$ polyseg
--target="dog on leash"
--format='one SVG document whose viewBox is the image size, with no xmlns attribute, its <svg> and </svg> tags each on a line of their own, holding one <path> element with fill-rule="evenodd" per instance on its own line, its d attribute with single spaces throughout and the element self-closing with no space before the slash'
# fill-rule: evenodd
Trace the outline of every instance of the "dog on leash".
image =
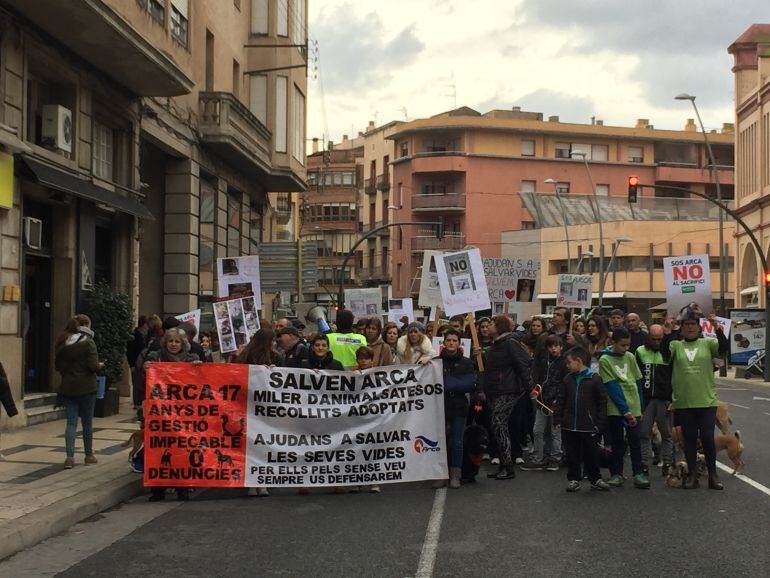
<svg viewBox="0 0 770 578">
<path fill-rule="evenodd" d="M 729 434 L 729 426 L 733 424 L 730 414 L 729 409 L 726 403 L 721 401 L 718 401 L 716 416 L 716 424 L 719 429 L 723 435 Z"/>
<path fill-rule="evenodd" d="M 733 464 L 734 468 L 732 475 L 742 473 L 745 465 L 742 459 L 742 455 L 744 448 L 741 439 L 740 431 L 736 431 L 731 435 L 721 435 L 715 436 L 715 444 L 717 453 L 723 450 L 726 450 L 727 455 Z"/>
<path fill-rule="evenodd" d="M 124 447 L 133 446 L 128 456 L 129 461 L 133 460 L 139 451 L 143 446 L 144 442 L 144 432 L 141 430 L 137 430 L 131 434 L 128 440 L 127 440 L 121 445 Z"/>
</svg>

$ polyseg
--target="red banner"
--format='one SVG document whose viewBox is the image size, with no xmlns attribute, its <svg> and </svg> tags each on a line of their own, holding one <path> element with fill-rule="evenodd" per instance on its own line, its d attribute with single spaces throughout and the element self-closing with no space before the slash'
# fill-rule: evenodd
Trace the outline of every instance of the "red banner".
<svg viewBox="0 0 770 578">
<path fill-rule="evenodd" d="M 144 483 L 148 486 L 172 486 L 243 487 L 245 474 L 246 418 L 249 373 L 247 365 L 219 364 L 154 363 L 147 371 L 145 414 L 145 458 Z"/>
</svg>

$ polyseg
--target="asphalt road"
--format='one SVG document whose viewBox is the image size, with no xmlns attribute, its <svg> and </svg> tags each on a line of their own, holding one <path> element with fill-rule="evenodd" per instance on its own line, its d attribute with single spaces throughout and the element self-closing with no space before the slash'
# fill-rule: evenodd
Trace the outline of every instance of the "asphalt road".
<svg viewBox="0 0 770 578">
<path fill-rule="evenodd" d="M 720 385 L 719 396 L 730 404 L 735 429 L 741 429 L 745 446 L 746 475 L 760 484 L 759 488 L 722 472 L 726 491 L 667 489 L 657 467 L 652 470 L 652 490 L 635 490 L 630 484 L 608 493 L 590 492 L 586 486 L 577 494 L 565 493 L 565 472 L 520 472 L 516 480 L 502 482 L 482 479 L 477 484 L 445 493 L 446 501 L 426 483 L 385 486 L 382 494 L 334 495 L 322 490 L 304 497 L 287 490 L 274 491 L 270 498 L 246 498 L 243 491 L 199 491 L 189 503 L 148 504 L 144 497 L 74 527 L 68 532 L 0 564 L 0 576 L 225 576 L 417 576 L 418 566 L 435 576 L 555 576 L 559 575 L 712 576 L 766 576 L 770 562 L 765 529 L 770 526 L 770 489 L 770 452 L 762 442 L 767 439 L 770 408 L 770 401 L 770 388 L 750 382 Z M 430 554 L 435 539 L 435 560 Z"/>
</svg>

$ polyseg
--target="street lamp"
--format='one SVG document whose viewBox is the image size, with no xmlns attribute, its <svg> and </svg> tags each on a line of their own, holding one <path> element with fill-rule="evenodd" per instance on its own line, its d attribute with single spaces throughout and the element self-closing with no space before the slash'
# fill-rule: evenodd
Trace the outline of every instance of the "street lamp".
<svg viewBox="0 0 770 578">
<path fill-rule="evenodd" d="M 713 176 L 717 195 L 717 200 L 721 203 L 722 199 L 720 183 L 712 148 L 709 140 L 695 101 L 696 97 L 687 93 L 683 93 L 676 96 L 674 100 L 686 100 L 690 101 L 697 117 L 703 136 L 709 158 L 710 170 Z M 720 272 L 719 276 L 720 282 L 720 314 L 726 317 L 725 300 L 726 270 L 724 250 L 724 216 L 723 211 L 720 207 L 719 214 L 719 266 Z"/>
<path fill-rule="evenodd" d="M 600 280 L 598 305 L 600 310 L 602 310 L 604 289 L 603 276 L 604 271 L 603 266 L 603 256 L 604 252 L 603 241 L 603 227 L 599 201 L 596 191 L 596 189 L 587 160 L 587 154 L 583 151 L 573 151 L 570 156 L 582 158 L 590 183 L 594 200 L 595 210 L 599 231 L 599 241 L 600 245 L 599 252 L 599 282 Z"/>
<path fill-rule="evenodd" d="M 594 253 L 590 251 L 584 251 L 580 256 L 576 269 L 577 274 L 581 273 L 581 267 L 585 257 L 587 256 L 589 257 L 593 257 Z"/>
<path fill-rule="evenodd" d="M 549 178 L 544 181 L 544 183 L 553 185 L 554 187 L 555 194 L 559 203 L 562 215 L 565 234 L 565 240 L 567 252 L 567 272 L 571 273 L 571 254 L 569 242 L 568 225 L 566 211 L 558 187 L 558 183 L 555 179 Z"/>
<path fill-rule="evenodd" d="M 624 237 L 619 237 L 614 240 L 612 254 L 606 271 L 603 279 L 600 286 L 602 287 L 606 285 L 606 280 L 612 268 L 619 247 L 621 243 L 626 242 L 631 242 L 633 239 L 627 236 L 622 236 Z M 614 282 L 613 284 L 613 290 L 615 287 Z"/>
</svg>

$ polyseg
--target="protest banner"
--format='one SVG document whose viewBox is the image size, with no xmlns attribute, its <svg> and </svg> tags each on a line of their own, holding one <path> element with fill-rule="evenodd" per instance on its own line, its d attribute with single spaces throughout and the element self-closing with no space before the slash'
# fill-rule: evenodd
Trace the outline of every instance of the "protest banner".
<svg viewBox="0 0 770 578">
<path fill-rule="evenodd" d="M 713 324 L 705 317 L 700 319 L 700 326 L 703 337 L 716 337 L 716 329 L 715 325 L 721 328 L 726 338 L 729 338 L 731 327 L 731 320 L 727 318 L 723 318 L 715 315 L 715 324 Z"/>
<path fill-rule="evenodd" d="M 226 364 L 153 364 L 147 371 L 147 419 L 145 431 L 145 484 L 151 486 L 308 487 L 395 483 L 447 477 L 447 453 L 444 418 L 443 371 L 440 360 L 424 366 L 392 366 L 356 372 L 319 371 Z"/>
<path fill-rule="evenodd" d="M 259 318 L 255 298 L 249 295 L 249 297 L 239 298 L 216 302 L 212 304 L 216 326 L 219 338 L 220 350 L 223 354 L 235 351 L 240 347 L 246 345 L 260 328 Z"/>
<path fill-rule="evenodd" d="M 381 313 L 382 293 L 379 287 L 375 288 L 357 289 L 344 289 L 344 296 L 346 308 L 353 313 L 355 319 L 366 317 L 379 316 Z"/>
<path fill-rule="evenodd" d="M 557 306 L 572 308 L 587 309 L 591 307 L 593 275 L 559 274 L 557 284 Z"/>
<path fill-rule="evenodd" d="M 713 310 L 710 276 L 709 256 L 704 254 L 691 256 L 669 257 L 663 259 L 668 316 L 680 319 L 689 311 L 701 317 L 710 314 Z"/>
<path fill-rule="evenodd" d="M 262 309 L 259 256 L 244 256 L 217 259 L 218 287 L 218 296 L 221 297 L 253 295 L 257 310 Z"/>
<path fill-rule="evenodd" d="M 490 301 L 495 304 L 532 302 L 537 292 L 537 283 L 540 265 L 539 260 L 516 258 L 483 258 L 483 264 Z M 503 313 L 502 307 L 499 314 Z M 494 312 L 498 314 L 496 308 Z"/>
<path fill-rule="evenodd" d="M 195 335 L 194 341 L 199 341 L 199 335 L 201 315 L 201 309 L 195 309 L 195 310 L 175 316 L 180 322 L 180 323 L 184 323 L 188 322 L 193 324 L 199 332 Z"/>
<path fill-rule="evenodd" d="M 471 356 L 472 343 L 470 338 L 461 338 L 460 342 L 464 358 L 470 358 Z M 440 337 L 432 337 L 432 344 L 434 349 L 439 355 L 443 349 L 443 339 Z"/>
<path fill-rule="evenodd" d="M 399 323 L 405 315 L 410 323 L 414 321 L 413 298 L 389 298 L 388 303 L 388 321 Z"/>
<path fill-rule="evenodd" d="M 765 316 L 765 311 L 760 309 L 731 309 L 729 315 L 733 337 L 730 340 L 730 363 L 736 365 L 747 365 L 750 359 L 765 348 L 765 333 L 766 329 Z"/>
<path fill-rule="evenodd" d="M 424 308 L 431 307 L 442 307 L 443 305 L 436 264 L 436 257 L 443 253 L 438 251 L 424 250 L 418 302 L 418 306 Z"/>
<path fill-rule="evenodd" d="M 442 310 L 449 316 L 491 308 L 486 282 L 482 260 L 478 249 L 469 249 L 461 251 L 441 254 L 435 258 L 436 265 L 443 304 Z"/>
</svg>

